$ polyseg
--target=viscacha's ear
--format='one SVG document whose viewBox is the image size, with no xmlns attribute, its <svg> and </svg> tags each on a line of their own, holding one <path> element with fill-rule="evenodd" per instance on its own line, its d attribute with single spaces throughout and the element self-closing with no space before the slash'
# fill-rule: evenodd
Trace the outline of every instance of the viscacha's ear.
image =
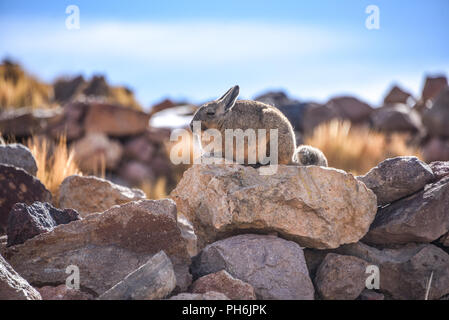
<svg viewBox="0 0 449 320">
<path fill-rule="evenodd" d="M 234 106 L 236 101 L 239 94 L 239 86 L 237 85 L 228 90 L 222 97 L 218 99 L 218 101 L 223 103 L 224 105 L 225 111 L 231 110 L 233 106 Z"/>
</svg>

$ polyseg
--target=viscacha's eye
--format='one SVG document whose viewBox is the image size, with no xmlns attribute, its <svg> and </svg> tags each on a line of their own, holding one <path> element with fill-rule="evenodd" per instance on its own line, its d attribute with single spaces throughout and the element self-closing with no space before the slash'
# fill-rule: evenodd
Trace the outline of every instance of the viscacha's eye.
<svg viewBox="0 0 449 320">
<path fill-rule="evenodd" d="M 211 116 L 215 115 L 215 112 L 212 110 L 208 110 L 207 113 L 207 115 Z"/>
</svg>

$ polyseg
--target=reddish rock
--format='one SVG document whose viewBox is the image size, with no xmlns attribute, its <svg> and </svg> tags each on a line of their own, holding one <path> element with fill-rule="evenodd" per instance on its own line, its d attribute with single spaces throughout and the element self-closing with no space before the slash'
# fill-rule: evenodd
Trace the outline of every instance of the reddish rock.
<svg viewBox="0 0 449 320">
<path fill-rule="evenodd" d="M 232 300 L 256 300 L 254 289 L 251 285 L 233 277 L 229 273 L 222 269 L 221 271 L 204 276 L 195 281 L 192 285 L 192 293 L 205 293 L 210 291 L 214 291 L 222 293 L 228 297 Z"/>
<path fill-rule="evenodd" d="M 408 92 L 405 91 L 396 85 L 390 89 L 389 93 L 385 96 L 384 100 L 384 104 L 394 104 L 398 103 L 407 104 L 408 100 L 408 99 L 413 96 Z"/>
<path fill-rule="evenodd" d="M 422 100 L 426 101 L 427 100 L 431 99 L 435 99 L 437 95 L 441 92 L 441 90 L 447 87 L 448 86 L 448 82 L 446 77 L 444 76 L 439 76 L 433 77 L 427 76 L 425 82 L 424 87 L 422 93 Z"/>
<path fill-rule="evenodd" d="M 150 116 L 146 113 L 130 108 L 115 105 L 96 103 L 90 105 L 84 121 L 85 130 L 88 132 L 98 132 L 106 134 L 110 136 L 123 136 L 140 134 L 144 132 L 148 126 Z"/>
<path fill-rule="evenodd" d="M 84 128 L 82 122 L 86 112 L 88 105 L 84 103 L 80 102 L 75 102 L 64 105 L 64 112 L 62 120 L 54 126 L 49 129 L 49 133 L 55 138 L 59 138 L 63 134 L 69 141 L 75 139 L 81 138 L 84 132 Z"/>
<path fill-rule="evenodd" d="M 57 286 L 45 286 L 37 289 L 41 295 L 43 300 L 92 300 L 95 298 L 91 294 L 78 290 L 69 288 L 64 284 Z"/>
<path fill-rule="evenodd" d="M 0 233 L 5 232 L 7 226 L 9 214 L 13 205 L 19 202 L 27 204 L 31 204 L 36 201 L 47 202 L 51 202 L 52 195 L 37 178 L 31 175 L 24 170 L 8 165 L 0 164 Z"/>
<path fill-rule="evenodd" d="M 48 203 L 35 202 L 29 206 L 23 203 L 16 203 L 11 210 L 8 221 L 7 234 L 7 246 L 19 244 L 39 234 L 53 230 L 58 224 L 66 224 L 72 221 L 79 220 L 80 216 L 76 210 L 70 209 L 61 210 L 53 207 L 52 205 Z"/>
</svg>

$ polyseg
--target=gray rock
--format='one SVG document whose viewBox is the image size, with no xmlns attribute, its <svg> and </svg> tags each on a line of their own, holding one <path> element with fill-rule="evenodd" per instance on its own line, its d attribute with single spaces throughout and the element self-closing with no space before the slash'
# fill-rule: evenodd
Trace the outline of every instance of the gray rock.
<svg viewBox="0 0 449 320">
<path fill-rule="evenodd" d="M 15 144 L 0 145 L 0 164 L 6 164 L 11 165 L 23 169 L 32 175 L 36 175 L 38 169 L 34 157 L 28 148 L 21 144 L 13 143 Z"/>
<path fill-rule="evenodd" d="M 296 243 L 272 236 L 264 235 L 245 234 L 232 237 L 207 245 L 195 259 L 191 268 L 194 275 L 198 277 L 217 272 L 224 269 L 234 277 L 248 283 L 254 287 L 258 299 L 269 299 L 312 300 L 314 296 L 314 288 L 308 273 L 302 249 Z"/>
<path fill-rule="evenodd" d="M 354 244 L 345 245 L 335 250 L 338 253 L 357 257 L 379 267 L 380 275 L 380 292 L 388 294 L 392 299 L 411 300 L 423 300 L 425 296 L 428 281 L 433 271 L 433 280 L 431 284 L 429 295 L 429 299 L 439 299 L 449 293 L 449 255 L 441 249 L 431 244 L 410 244 L 392 249 L 377 249 L 359 242 Z"/>
<path fill-rule="evenodd" d="M 175 296 L 173 296 L 168 300 L 230 300 L 227 296 L 222 293 L 212 291 L 201 294 L 197 293 L 181 293 Z"/>
<path fill-rule="evenodd" d="M 426 184 L 435 178 L 430 167 L 424 162 L 413 156 L 404 156 L 386 159 L 373 168 L 366 175 L 357 177 L 358 180 L 363 182 L 370 189 L 376 194 L 378 205 L 384 205 L 404 197 L 410 195 L 423 188 Z"/>
<path fill-rule="evenodd" d="M 51 202 L 52 195 L 39 180 L 24 170 L 10 165 L 0 164 L 0 234 L 6 231 L 9 214 L 13 205 L 20 202 L 28 204 L 31 204 L 36 201 L 47 202 Z"/>
<path fill-rule="evenodd" d="M 422 131 L 422 122 L 420 117 L 417 111 L 413 110 L 408 106 L 404 104 L 394 104 L 392 105 L 386 105 L 382 107 L 375 110 L 372 115 L 371 120 L 373 124 L 374 128 L 380 131 L 391 132 L 412 132 L 414 133 Z"/>
<path fill-rule="evenodd" d="M 363 239 L 364 242 L 374 244 L 405 244 L 411 242 L 431 242 L 436 240 L 449 231 L 449 175 L 437 182 L 427 185 L 424 190 L 379 209 L 377 214 L 368 232 Z"/>
<path fill-rule="evenodd" d="M 361 293 L 365 287 L 365 282 L 367 276 L 365 272 L 368 265 L 366 261 L 356 257 L 331 253 L 327 254 L 317 271 L 314 281 L 317 291 L 324 300 L 355 300 Z"/>
<path fill-rule="evenodd" d="M 37 290 L 35 289 L 13 269 L 7 261 L 0 255 L 0 300 L 42 300 L 41 296 Z"/>
<path fill-rule="evenodd" d="M 433 161 L 435 162 L 431 162 L 429 165 L 433 172 L 435 179 L 435 180 L 439 180 L 449 175 L 449 161 Z"/>
<path fill-rule="evenodd" d="M 51 204 L 47 203 L 36 202 L 29 206 L 24 203 L 18 203 L 14 205 L 10 213 L 8 221 L 7 234 L 8 238 L 7 243 L 8 246 L 19 244 L 39 234 L 53 230 L 53 228 L 60 224 L 66 224 L 72 221 L 79 220 L 80 217 L 77 211 L 72 209 L 67 209 L 61 210 L 53 207 Z"/>
<path fill-rule="evenodd" d="M 161 251 L 155 255 L 143 265 L 128 275 L 121 281 L 108 290 L 99 297 L 100 300 L 152 300 L 164 298 L 172 292 L 176 285 L 176 279 L 172 264 L 165 252 Z"/>
</svg>

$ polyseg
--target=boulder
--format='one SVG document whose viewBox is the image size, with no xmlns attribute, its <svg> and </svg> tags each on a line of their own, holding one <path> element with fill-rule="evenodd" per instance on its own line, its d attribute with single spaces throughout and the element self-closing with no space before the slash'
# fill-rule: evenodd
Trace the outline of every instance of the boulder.
<svg viewBox="0 0 449 320">
<path fill-rule="evenodd" d="M 314 290 L 312 282 L 309 276 L 302 249 L 294 242 L 285 240 L 275 236 L 248 234 L 244 234 L 218 241 L 205 247 L 194 260 L 191 269 L 194 276 L 198 277 L 224 270 L 234 277 L 252 285 L 258 299 L 303 300 L 312 300 L 314 296 Z"/>
<path fill-rule="evenodd" d="M 339 118 L 343 120 L 348 120 L 354 123 L 363 123 L 368 122 L 373 111 L 372 107 L 366 103 L 361 101 L 355 97 L 347 96 L 342 96 L 333 98 L 326 103 L 326 106 L 335 111 Z"/>
<path fill-rule="evenodd" d="M 448 82 L 446 77 L 444 76 L 439 76 L 431 77 L 433 76 L 430 76 L 426 77 L 425 82 L 422 93 L 422 101 L 426 101 L 430 99 L 435 99 L 440 93 L 443 89 L 448 87 Z"/>
<path fill-rule="evenodd" d="M 407 104 L 408 100 L 408 99 L 413 96 L 408 92 L 405 91 L 396 85 L 390 89 L 389 93 L 385 96 L 384 100 L 384 104 L 397 104 L 395 103 Z"/>
<path fill-rule="evenodd" d="M 392 249 L 377 249 L 359 242 L 358 243 L 345 245 L 335 250 L 340 254 L 355 256 L 379 267 L 380 292 L 388 294 L 392 299 L 411 300 L 423 300 L 425 297 L 427 284 L 433 271 L 433 280 L 431 284 L 429 295 L 429 299 L 438 299 L 449 293 L 449 255 L 441 249 L 431 244 L 410 244 Z"/>
<path fill-rule="evenodd" d="M 0 300 L 41 300 L 42 298 L 38 291 L 35 289 L 13 269 L 7 261 L 0 255 Z"/>
<path fill-rule="evenodd" d="M 449 87 L 443 89 L 437 97 L 431 108 L 426 110 L 423 115 L 423 122 L 426 127 L 429 134 L 433 136 L 449 137 Z"/>
<path fill-rule="evenodd" d="M 177 224 L 175 203 L 168 199 L 155 201 L 151 200 L 143 200 L 127 203 L 120 206 L 115 206 L 102 213 L 91 214 L 85 219 L 58 226 L 49 232 L 41 234 L 21 244 L 7 248 L 3 254 L 10 263 L 25 279 L 34 284 L 48 284 L 57 285 L 65 283 L 67 277 L 66 268 L 71 265 L 77 266 L 80 270 L 81 288 L 86 292 L 90 292 L 96 296 L 102 294 L 145 263 L 158 252 L 162 250 L 169 256 L 176 274 L 177 290 L 186 290 L 192 280 L 187 268 L 190 264 L 190 257 L 187 251 L 186 243 Z"/>
<path fill-rule="evenodd" d="M 16 203 L 11 210 L 8 221 L 7 232 L 7 246 L 19 244 L 39 234 L 53 230 L 58 224 L 66 224 L 72 221 L 80 220 L 80 217 L 77 211 L 72 209 L 66 209 L 62 210 L 55 208 L 49 203 L 34 202 L 33 204 L 29 206 L 24 203 Z"/>
<path fill-rule="evenodd" d="M 429 166 L 434 174 L 435 180 L 439 180 L 449 175 L 449 161 L 434 161 L 429 164 Z"/>
<path fill-rule="evenodd" d="M 88 104 L 81 102 L 73 102 L 65 105 L 63 109 L 64 111 L 63 117 L 60 122 L 49 128 L 49 133 L 53 138 L 57 139 L 61 136 L 65 136 L 69 141 L 81 138 L 84 133 L 83 120 L 85 115 L 88 108 Z"/>
<path fill-rule="evenodd" d="M 87 172 L 99 173 L 103 168 L 111 170 L 115 169 L 118 165 L 122 157 L 123 152 L 123 148 L 119 141 L 110 139 L 105 135 L 101 133 L 87 133 L 82 139 L 78 140 L 72 144 L 76 162 L 82 171 Z"/>
<path fill-rule="evenodd" d="M 212 291 L 201 294 L 197 293 L 181 293 L 177 295 L 171 297 L 169 300 L 191 300 L 189 301 L 196 300 L 230 300 L 227 296 L 222 293 Z"/>
<path fill-rule="evenodd" d="M 284 106 L 293 104 L 298 103 L 298 101 L 293 99 L 289 98 L 285 92 L 281 91 L 270 91 L 256 97 L 255 98 L 254 100 L 257 101 L 273 106 L 277 108 Z"/>
<path fill-rule="evenodd" d="M 98 103 L 92 103 L 87 112 L 84 122 L 84 127 L 87 132 L 94 132 L 106 134 L 110 136 L 121 136 L 136 135 L 144 132 L 148 126 L 150 116 L 147 113 L 130 108 L 114 105 Z"/>
<path fill-rule="evenodd" d="M 409 132 L 416 133 L 422 131 L 422 122 L 418 112 L 412 109 L 408 106 L 404 104 L 394 104 L 392 105 L 386 105 L 382 107 L 375 110 L 372 115 L 371 120 L 374 128 L 380 131 L 387 132 Z"/>
<path fill-rule="evenodd" d="M 443 139 L 439 137 L 432 137 L 429 141 L 425 143 L 422 149 L 423 157 L 426 162 L 441 161 L 449 161 L 449 139 Z"/>
<path fill-rule="evenodd" d="M 46 132 L 48 128 L 60 122 L 63 116 L 63 111 L 61 108 L 49 109 L 35 109 L 27 107 L 23 108 L 6 110 L 0 113 L 0 132 L 5 136 L 24 137 Z"/>
<path fill-rule="evenodd" d="M 52 195 L 38 179 L 25 171 L 25 170 L 8 165 L 0 164 L 0 234 L 6 230 L 9 214 L 13 205 L 19 202 L 27 204 L 31 204 L 36 201 L 47 202 L 51 202 Z"/>
<path fill-rule="evenodd" d="M 326 300 L 355 300 L 365 288 L 365 283 L 367 276 L 365 272 L 367 267 L 369 264 L 365 261 L 356 257 L 330 253 L 327 254 L 317 271 L 314 281 L 317 291 L 322 298 Z"/>
<path fill-rule="evenodd" d="M 424 162 L 413 156 L 402 156 L 400 157 L 390 158 L 383 161 L 364 175 L 356 178 L 363 183 L 376 194 L 378 205 L 384 205 L 412 194 L 422 189 L 425 185 L 433 180 L 434 176 L 431 168 Z"/>
<path fill-rule="evenodd" d="M 385 207 L 379 209 L 369 231 L 363 239 L 365 243 L 386 245 L 391 244 L 405 244 L 411 242 L 431 242 L 436 240 L 449 231 L 449 175 L 436 182 L 428 185 L 422 190 L 408 197 L 397 201 Z"/>
<path fill-rule="evenodd" d="M 261 175 L 261 168 L 257 169 L 248 166 L 219 164 L 217 165 L 194 165 L 185 172 L 182 179 L 171 194 L 179 209 L 193 224 L 198 238 L 200 248 L 207 244 L 230 235 L 245 233 L 249 230 L 265 233 L 277 232 L 284 237 L 294 241 L 305 247 L 323 248 L 335 248 L 344 243 L 356 242 L 364 236 L 374 218 L 377 208 L 376 196 L 363 183 L 356 180 L 352 175 L 340 170 L 315 166 L 293 166 L 279 165 L 274 175 Z"/>
<path fill-rule="evenodd" d="M 79 290 L 68 288 L 66 284 L 63 284 L 58 286 L 45 286 L 37 289 L 41 295 L 43 300 L 93 300 L 94 296 L 86 292 Z"/>
<path fill-rule="evenodd" d="M 221 271 L 203 276 L 194 282 L 191 287 L 192 293 L 206 293 L 210 291 L 214 291 L 222 293 L 228 297 L 232 300 L 256 300 L 254 289 L 251 285 L 233 277 L 226 270 L 221 270 Z"/>
<path fill-rule="evenodd" d="M 152 257 L 143 265 L 128 275 L 121 281 L 108 290 L 99 297 L 100 300 L 148 300 L 163 299 L 172 292 L 176 285 L 176 279 L 172 264 L 165 252 L 161 251 Z"/>
<path fill-rule="evenodd" d="M 146 195 L 142 190 L 133 188 L 133 189 L 113 183 L 107 180 L 93 176 L 87 176 L 73 175 L 64 179 L 59 188 L 59 208 L 72 208 L 78 211 L 82 216 L 86 216 L 91 213 L 104 211 L 115 205 L 123 204 L 132 201 L 146 199 Z"/>
<path fill-rule="evenodd" d="M 21 144 L 13 143 L 15 144 L 0 145 L 0 164 L 5 164 L 17 167 L 23 169 L 32 175 L 36 175 L 37 171 L 37 165 L 33 155 L 28 148 Z"/>
</svg>

